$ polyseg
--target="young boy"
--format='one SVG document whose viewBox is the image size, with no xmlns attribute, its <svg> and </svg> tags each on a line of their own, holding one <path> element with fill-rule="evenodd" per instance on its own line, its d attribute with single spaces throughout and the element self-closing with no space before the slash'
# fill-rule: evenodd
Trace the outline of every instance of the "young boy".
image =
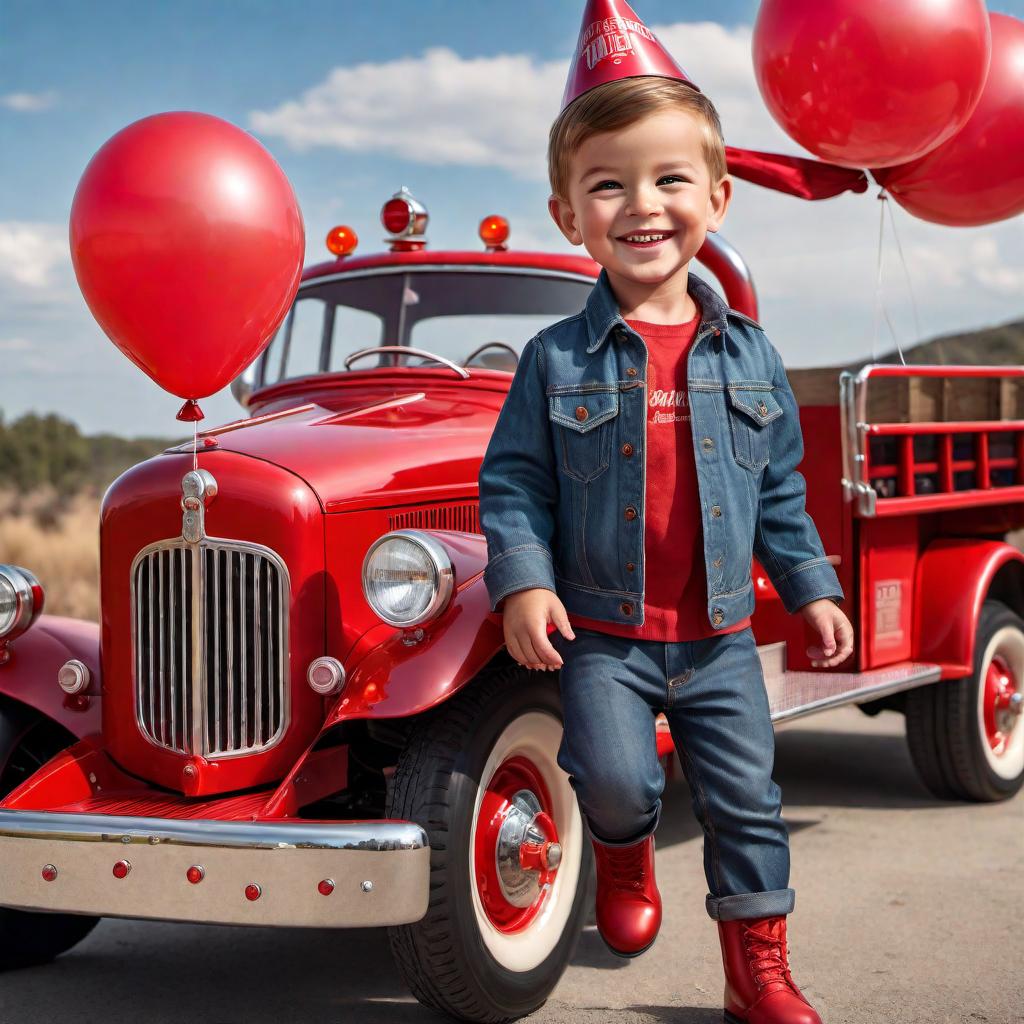
<svg viewBox="0 0 1024 1024">
<path fill-rule="evenodd" d="M 750 557 L 756 554 L 789 612 L 799 611 L 821 638 L 807 653 L 821 668 L 839 664 L 852 652 L 853 629 L 839 606 L 843 591 L 804 506 L 805 480 L 795 469 L 804 454 L 798 412 L 779 354 L 758 324 L 735 311 L 689 269 L 708 232 L 720 229 L 732 195 L 719 119 L 714 108 L 622 0 L 590 0 L 562 110 L 549 135 L 550 213 L 569 242 L 582 246 L 604 267 L 583 311 L 540 332 L 527 343 L 480 470 L 480 515 L 490 558 L 484 575 L 493 610 L 502 610 L 507 650 L 516 661 L 532 669 L 560 670 L 565 732 L 558 759 L 574 787 L 596 853 L 598 929 L 610 950 L 636 957 L 652 945 L 661 923 L 661 903 L 654 876 L 654 838 L 665 777 L 657 758 L 654 717 L 665 712 L 705 836 L 706 911 L 718 924 L 725 974 L 725 1020 L 765 1024 L 821 1024 L 788 971 L 785 923 L 795 903 L 780 790 L 773 780 L 774 732 L 750 615 L 754 607 Z"/>
</svg>

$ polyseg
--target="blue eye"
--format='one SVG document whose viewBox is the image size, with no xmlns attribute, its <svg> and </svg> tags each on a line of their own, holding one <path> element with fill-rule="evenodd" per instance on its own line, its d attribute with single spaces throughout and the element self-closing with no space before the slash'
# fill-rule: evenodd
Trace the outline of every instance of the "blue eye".
<svg viewBox="0 0 1024 1024">
<path fill-rule="evenodd" d="M 617 188 L 621 187 L 618 183 L 612 180 L 606 180 L 608 181 L 603 181 L 597 184 L 592 191 L 602 190 L 607 185 Z"/>
<path fill-rule="evenodd" d="M 664 181 L 685 181 L 686 179 L 679 175 L 666 175 L 659 179 L 659 184 Z"/>
</svg>

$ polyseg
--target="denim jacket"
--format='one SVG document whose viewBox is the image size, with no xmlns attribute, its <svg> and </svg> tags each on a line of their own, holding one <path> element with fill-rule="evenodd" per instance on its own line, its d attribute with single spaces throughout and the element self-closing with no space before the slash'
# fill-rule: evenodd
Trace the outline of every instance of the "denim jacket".
<svg viewBox="0 0 1024 1024">
<path fill-rule="evenodd" d="M 507 595 L 531 587 L 555 591 L 569 613 L 615 623 L 638 625 L 644 623 L 647 390 L 647 347 L 623 319 L 603 269 L 582 312 L 543 329 L 526 343 L 479 472 L 479 512 L 489 554 L 484 576 L 493 612 Z M 722 629 L 753 613 L 752 555 L 763 566 L 789 613 L 818 598 L 843 599 L 843 591 L 805 506 L 805 479 L 796 469 L 804 454 L 798 409 L 779 354 L 759 324 L 729 307 L 709 285 L 690 272 L 688 288 L 703 314 L 687 359 L 688 394 L 703 533 L 709 624 Z M 650 572 L 676 572 L 673 564 L 650 565 Z"/>
</svg>

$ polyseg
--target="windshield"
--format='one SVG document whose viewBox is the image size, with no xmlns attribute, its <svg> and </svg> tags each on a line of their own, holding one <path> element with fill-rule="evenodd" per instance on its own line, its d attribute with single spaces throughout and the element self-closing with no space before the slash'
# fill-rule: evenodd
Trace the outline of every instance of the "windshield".
<svg viewBox="0 0 1024 1024">
<path fill-rule="evenodd" d="M 366 369 L 383 366 L 442 366 L 436 361 L 411 353 L 372 353 L 346 364 L 346 360 L 359 350 L 390 344 L 421 349 L 462 365 L 514 371 L 522 347 L 538 330 L 582 309 L 593 285 L 593 279 L 541 271 L 491 271 L 431 268 L 422 270 L 378 271 L 303 285 L 289 314 L 258 364 L 256 383 L 257 387 L 308 374 Z"/>
</svg>

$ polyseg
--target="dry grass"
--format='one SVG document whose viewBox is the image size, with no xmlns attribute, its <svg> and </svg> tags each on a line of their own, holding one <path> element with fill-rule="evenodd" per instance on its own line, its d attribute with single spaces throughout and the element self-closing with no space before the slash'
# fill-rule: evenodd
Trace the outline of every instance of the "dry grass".
<svg viewBox="0 0 1024 1024">
<path fill-rule="evenodd" d="M 86 492 L 63 498 L 53 490 L 41 489 L 25 494 L 0 490 L 0 563 L 20 565 L 30 570 L 39 578 L 46 595 L 45 612 L 98 621 L 99 549 L 99 495 Z"/>
</svg>

